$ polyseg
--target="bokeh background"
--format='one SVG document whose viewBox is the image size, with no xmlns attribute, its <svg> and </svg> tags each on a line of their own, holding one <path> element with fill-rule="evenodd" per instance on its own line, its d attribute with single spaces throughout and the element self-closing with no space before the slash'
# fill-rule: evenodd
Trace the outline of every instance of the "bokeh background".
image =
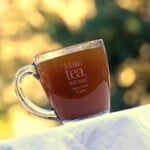
<svg viewBox="0 0 150 150">
<path fill-rule="evenodd" d="M 23 66 L 32 63 L 34 55 L 46 51 L 77 43 L 100 38 L 103 38 L 106 46 L 109 61 L 111 77 L 111 112 L 116 111 L 150 103 L 150 0 L 69 0 L 0 0 L 0 139 L 22 136 L 40 132 L 59 125 L 60 123 L 39 118 L 30 114 L 22 107 L 15 94 L 13 84 L 13 80 L 18 69 Z M 37 104 L 43 107 L 47 107 L 47 99 L 39 83 L 35 79 L 28 77 L 23 83 L 25 93 Z"/>
</svg>

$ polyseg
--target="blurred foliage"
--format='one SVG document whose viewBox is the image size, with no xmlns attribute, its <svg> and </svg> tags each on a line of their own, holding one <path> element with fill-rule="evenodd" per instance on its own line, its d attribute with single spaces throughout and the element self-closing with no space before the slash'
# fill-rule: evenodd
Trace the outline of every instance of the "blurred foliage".
<svg viewBox="0 0 150 150">
<path fill-rule="evenodd" d="M 6 138 L 12 136 L 19 136 L 36 132 L 58 125 L 58 123 L 42 119 L 28 114 L 20 104 L 14 92 L 13 85 L 13 79 L 16 72 L 21 66 L 32 63 L 33 56 L 35 55 L 49 49 L 49 50 L 85 41 L 103 38 L 108 55 L 111 77 L 111 111 L 115 111 L 150 103 L 150 29 L 150 0 L 122 0 L 97 0 L 93 1 L 89 0 L 27 0 L 1 0 L 0 5 L 0 74 L 0 138 Z M 32 79 L 31 79 L 25 81 L 24 86 L 28 96 L 37 101 L 34 102 L 43 106 L 47 105 L 44 93 L 38 83 Z M 41 101 L 43 98 L 45 102 Z M 35 84 L 37 87 L 35 90 Z"/>
</svg>

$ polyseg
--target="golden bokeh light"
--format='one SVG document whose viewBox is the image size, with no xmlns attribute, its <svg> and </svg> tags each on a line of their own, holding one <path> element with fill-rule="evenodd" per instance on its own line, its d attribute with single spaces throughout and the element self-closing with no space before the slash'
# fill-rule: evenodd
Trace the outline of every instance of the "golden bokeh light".
<svg viewBox="0 0 150 150">
<path fill-rule="evenodd" d="M 42 0 L 42 5 L 43 9 L 50 13 L 54 13 L 61 17 L 67 25 L 68 26 L 70 30 L 75 30 L 79 29 L 79 28 L 84 22 L 87 18 L 91 18 L 96 15 L 95 1 L 87 0 L 54 0 L 56 1 L 50 0 L 44 0 L 43 2 Z"/>
<path fill-rule="evenodd" d="M 150 0 L 131 0 L 133 1 L 129 0 L 116 0 L 117 5 L 121 8 L 125 9 L 129 11 L 138 13 L 139 17 L 140 15 L 142 19 L 149 22 L 150 20 L 150 8 L 149 10 L 150 6 Z"/>
<path fill-rule="evenodd" d="M 143 86 L 141 85 L 134 85 L 132 89 L 129 90 L 129 89 L 125 92 L 124 96 L 124 100 L 126 104 L 131 105 L 136 105 L 141 101 L 142 97 L 143 96 L 145 91 L 143 90 L 145 90 Z"/>
<path fill-rule="evenodd" d="M 119 85 L 120 85 L 124 87 L 128 87 L 132 85 L 136 79 L 136 74 L 135 70 L 131 67 L 125 67 L 127 68 L 123 68 L 120 72 L 118 76 L 118 80 L 117 78 Z"/>
<path fill-rule="evenodd" d="M 13 1 L 12 2 L 14 7 L 19 9 L 24 12 L 29 12 L 36 8 L 37 3 L 38 5 L 38 0 L 24 0 L 26 1 L 22 0 L 15 0 Z"/>
<path fill-rule="evenodd" d="M 150 94 L 146 94 L 144 95 L 143 95 L 139 103 L 141 104 L 139 105 L 143 105 L 148 104 L 150 103 Z"/>
<path fill-rule="evenodd" d="M 2 87 L 5 89 L 1 96 L 2 100 L 6 100 L 4 102 L 8 104 L 6 105 L 10 105 L 15 103 L 18 102 L 16 98 L 16 93 L 15 95 L 14 87 L 13 83 L 8 84 L 6 87 Z"/>
<path fill-rule="evenodd" d="M 58 122 L 54 121 L 50 121 L 45 119 L 42 119 L 38 117 L 36 117 L 30 114 L 20 105 L 15 105 L 9 109 L 8 114 L 14 134 L 18 136 L 23 136 L 36 133 L 44 131 L 50 128 L 58 125 Z"/>
<path fill-rule="evenodd" d="M 6 138 L 14 136 L 14 133 L 12 127 L 11 122 L 9 122 L 7 117 L 3 118 L 1 116 L 0 121 L 0 139 L 6 139 Z"/>
<path fill-rule="evenodd" d="M 145 43 L 143 44 L 142 44 L 139 50 L 140 54 L 140 56 L 144 58 L 145 59 L 149 59 L 150 57 L 150 44 L 149 43 Z"/>
<path fill-rule="evenodd" d="M 116 0 L 117 4 L 122 8 L 127 9 L 132 11 L 136 11 L 136 10 L 140 9 L 142 2 L 141 0 L 131 0 L 133 1 L 129 0 Z"/>
<path fill-rule="evenodd" d="M 137 92 L 129 91 L 127 91 L 124 95 L 124 102 L 129 105 L 132 105 L 137 104 L 138 100 L 139 102 L 139 96 L 138 98 Z"/>
</svg>

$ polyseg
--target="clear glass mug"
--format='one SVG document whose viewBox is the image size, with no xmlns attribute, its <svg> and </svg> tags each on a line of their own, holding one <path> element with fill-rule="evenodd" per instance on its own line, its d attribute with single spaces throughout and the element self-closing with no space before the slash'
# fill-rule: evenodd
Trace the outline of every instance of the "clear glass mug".
<svg viewBox="0 0 150 150">
<path fill-rule="evenodd" d="M 86 42 L 55 50 L 46 52 L 35 56 L 34 58 L 34 62 L 32 65 L 28 65 L 18 70 L 15 77 L 15 90 L 18 97 L 21 102 L 26 109 L 30 112 L 38 116 L 43 118 L 47 118 L 55 120 L 59 120 L 62 122 L 68 121 L 85 118 L 92 116 L 99 115 L 110 111 L 110 83 L 109 70 L 107 56 L 105 49 L 104 43 L 102 39 L 92 41 Z M 37 78 L 40 82 L 50 102 L 51 110 L 41 108 L 33 103 L 28 97 L 26 97 L 22 89 L 22 82 L 24 78 L 29 75 L 31 75 Z"/>
</svg>

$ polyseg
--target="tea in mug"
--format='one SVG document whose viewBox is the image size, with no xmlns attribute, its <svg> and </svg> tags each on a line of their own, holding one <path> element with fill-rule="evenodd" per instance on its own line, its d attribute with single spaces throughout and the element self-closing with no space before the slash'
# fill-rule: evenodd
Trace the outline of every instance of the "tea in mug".
<svg viewBox="0 0 150 150">
<path fill-rule="evenodd" d="M 37 65 L 37 70 L 40 77 L 40 81 L 43 87 L 52 106 L 54 107 L 57 114 L 61 120 L 70 120 L 84 117 L 90 115 L 109 111 L 110 103 L 109 75 L 108 64 L 105 51 L 103 47 L 98 47 L 94 48 L 67 54 L 62 56 L 47 60 L 42 62 Z"/>
</svg>

